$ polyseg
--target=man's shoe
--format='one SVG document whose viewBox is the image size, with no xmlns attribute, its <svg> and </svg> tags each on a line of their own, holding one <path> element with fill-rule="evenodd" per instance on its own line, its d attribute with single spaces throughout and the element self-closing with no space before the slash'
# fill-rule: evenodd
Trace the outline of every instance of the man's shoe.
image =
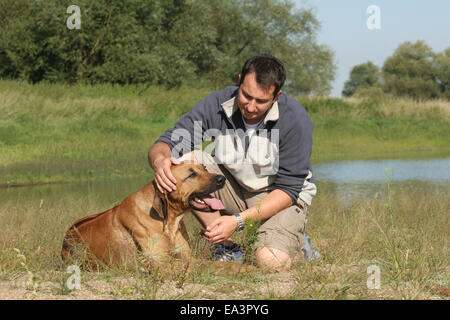
<svg viewBox="0 0 450 320">
<path fill-rule="evenodd" d="M 320 252 L 312 247 L 310 237 L 305 233 L 305 244 L 301 249 L 303 253 L 305 258 L 307 261 L 318 260 L 321 258 Z"/>
<path fill-rule="evenodd" d="M 222 244 L 220 244 L 216 245 L 212 253 L 211 259 L 214 261 L 220 261 L 224 262 L 233 261 L 242 264 L 243 262 L 243 255 L 239 245 L 234 243 L 233 242 L 232 246 L 226 246 Z"/>
</svg>

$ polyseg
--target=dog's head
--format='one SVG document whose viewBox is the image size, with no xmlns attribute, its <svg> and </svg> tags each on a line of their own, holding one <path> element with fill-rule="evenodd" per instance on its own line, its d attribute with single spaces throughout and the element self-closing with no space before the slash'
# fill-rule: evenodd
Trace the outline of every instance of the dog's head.
<svg viewBox="0 0 450 320">
<path fill-rule="evenodd" d="M 181 214 L 191 209 L 199 211 L 215 211 L 224 209 L 222 202 L 218 199 L 211 196 L 212 193 L 222 188 L 225 184 L 225 176 L 209 173 L 202 165 L 196 164 L 183 164 L 172 165 L 171 170 L 173 175 L 177 181 L 176 185 L 177 189 L 169 193 L 162 195 L 165 199 L 168 210 Z"/>
</svg>

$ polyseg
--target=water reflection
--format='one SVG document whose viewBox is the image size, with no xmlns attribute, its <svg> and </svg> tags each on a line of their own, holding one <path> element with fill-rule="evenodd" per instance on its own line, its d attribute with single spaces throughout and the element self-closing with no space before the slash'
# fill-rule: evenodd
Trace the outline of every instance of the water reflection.
<svg viewBox="0 0 450 320">
<path fill-rule="evenodd" d="M 450 158 L 443 159 L 413 160 L 381 160 L 343 161 L 324 163 L 313 166 L 314 173 L 319 192 L 332 192 L 337 194 L 340 199 L 347 201 L 356 196 L 366 196 L 373 197 L 377 194 L 385 194 L 388 181 L 393 189 L 404 189 L 419 192 L 428 190 L 432 188 L 440 188 L 446 194 L 450 183 Z M 84 199 L 87 195 L 94 196 L 99 205 L 107 208 L 119 203 L 127 196 L 138 190 L 151 181 L 151 177 L 134 177 L 128 178 L 114 179 L 40 186 L 0 189 L 0 203 L 12 202 L 29 203 L 30 201 L 39 203 L 40 199 L 50 202 L 69 196 Z"/>
<path fill-rule="evenodd" d="M 135 177 L 131 178 L 119 178 L 104 180 L 99 180 L 46 185 L 25 187 L 0 189 L 0 204 L 10 201 L 17 202 L 38 202 L 43 198 L 47 202 L 54 202 L 61 198 L 69 195 L 73 198 L 78 198 L 82 199 L 89 195 L 97 200 L 99 205 L 107 207 L 117 204 L 129 195 L 138 190 L 151 181 L 150 177 Z"/>
<path fill-rule="evenodd" d="M 314 173 L 318 186 L 319 192 L 334 192 L 345 203 L 356 197 L 363 196 L 369 197 L 386 196 L 388 185 L 392 191 L 400 189 L 410 192 L 421 192 L 428 191 L 435 188 L 443 190 L 446 193 L 450 184 L 450 158 L 443 159 L 409 160 L 402 159 L 382 160 L 368 160 L 342 161 L 323 163 L 313 166 Z"/>
<path fill-rule="evenodd" d="M 361 183 L 374 182 L 378 183 L 385 182 L 389 176 L 394 181 L 419 180 L 440 183 L 450 182 L 450 157 L 443 159 L 413 160 L 400 160 L 396 159 L 390 160 L 370 160 L 348 161 L 343 161 L 324 163 L 313 166 L 314 174 L 317 181 L 331 181 L 339 183 Z"/>
</svg>

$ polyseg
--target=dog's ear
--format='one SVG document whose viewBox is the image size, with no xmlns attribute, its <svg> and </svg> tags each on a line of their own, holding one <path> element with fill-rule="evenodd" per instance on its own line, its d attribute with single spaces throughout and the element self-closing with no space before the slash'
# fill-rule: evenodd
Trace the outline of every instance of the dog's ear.
<svg viewBox="0 0 450 320">
<path fill-rule="evenodd" d="M 166 195 L 161 193 L 154 182 L 153 181 L 154 191 L 155 195 L 153 200 L 152 209 L 154 209 L 163 222 L 167 219 L 167 197 Z"/>
</svg>

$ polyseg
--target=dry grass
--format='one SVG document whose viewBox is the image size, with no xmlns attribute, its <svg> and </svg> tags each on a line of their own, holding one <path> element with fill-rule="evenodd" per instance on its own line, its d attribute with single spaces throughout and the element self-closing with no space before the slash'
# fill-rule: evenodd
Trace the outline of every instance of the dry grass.
<svg viewBox="0 0 450 320">
<path fill-rule="evenodd" d="M 450 116 L 450 101 L 437 99 L 435 100 L 430 100 L 420 101 L 403 97 L 402 98 L 396 97 L 388 97 L 390 98 L 380 99 L 380 111 L 384 113 L 387 117 L 407 115 L 417 114 L 425 112 L 430 112 L 437 111 L 446 116 Z M 350 103 L 354 105 L 358 105 L 365 100 L 364 99 L 355 97 L 343 97 L 342 100 Z"/>
<path fill-rule="evenodd" d="M 131 270 L 115 270 L 105 269 L 99 272 L 82 272 L 81 289 L 71 291 L 65 285 L 69 275 L 59 257 L 61 241 L 66 229 L 76 218 L 102 210 L 94 196 L 81 199 L 66 197 L 54 203 L 37 202 L 2 203 L 0 209 L 0 298 L 5 299 L 271 299 L 449 299 L 449 265 L 448 261 L 450 200 L 448 194 L 437 189 L 419 193 L 413 193 L 406 190 L 394 190 L 375 198 L 360 198 L 345 204 L 333 193 L 323 189 L 312 206 L 308 229 L 314 244 L 320 250 L 323 259 L 309 263 L 301 261 L 289 272 L 284 273 L 243 275 L 238 277 L 214 276 L 205 271 L 188 276 L 181 271 L 167 275 L 162 269 L 144 270 L 138 266 Z M 187 220 L 192 243 L 196 256 L 206 258 L 208 245 L 198 236 L 199 227 L 192 218 Z M 368 289 L 367 284 L 368 277 L 367 268 L 372 265 L 380 267 L 380 289 Z M 243 244 L 245 251 L 251 256 L 252 248 L 246 245 L 248 234 L 241 234 L 235 240 Z M 248 256 L 247 261 L 253 260 Z"/>
</svg>

